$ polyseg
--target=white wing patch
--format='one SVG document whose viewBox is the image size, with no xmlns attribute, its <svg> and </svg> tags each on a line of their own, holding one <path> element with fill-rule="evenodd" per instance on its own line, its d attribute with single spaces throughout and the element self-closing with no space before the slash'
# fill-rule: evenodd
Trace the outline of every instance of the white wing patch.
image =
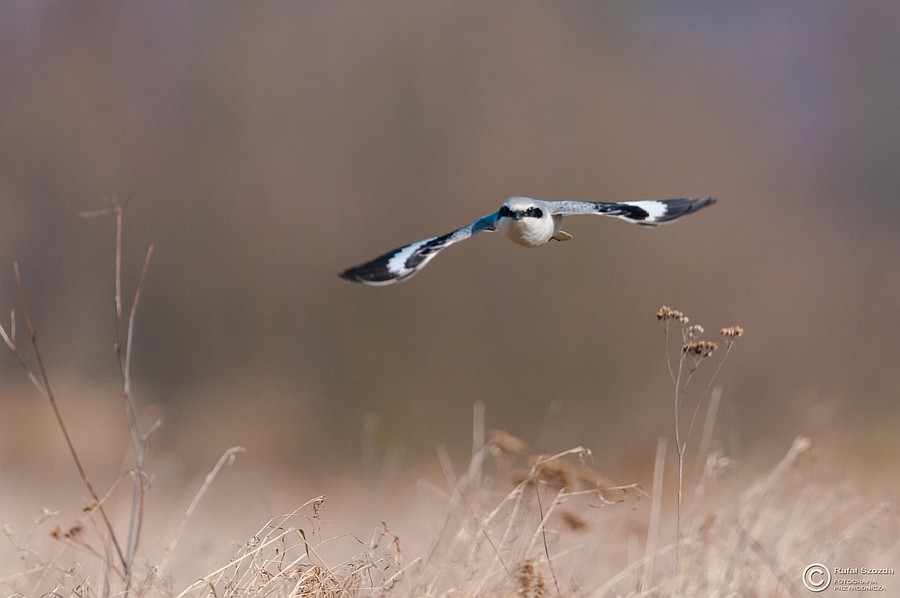
<svg viewBox="0 0 900 598">
<path fill-rule="evenodd" d="M 646 222 L 656 222 L 664 219 L 668 211 L 666 203 L 662 201 L 652 200 L 645 200 L 647 201 L 623 202 L 626 205 L 634 206 L 643 210 L 647 213 Z"/>
<path fill-rule="evenodd" d="M 406 274 L 411 269 L 406 266 L 406 262 L 415 254 L 415 252 L 430 242 L 435 238 L 430 238 L 425 240 L 414 243 L 401 248 L 388 259 L 386 266 L 389 272 L 393 273 L 399 276 Z"/>
</svg>

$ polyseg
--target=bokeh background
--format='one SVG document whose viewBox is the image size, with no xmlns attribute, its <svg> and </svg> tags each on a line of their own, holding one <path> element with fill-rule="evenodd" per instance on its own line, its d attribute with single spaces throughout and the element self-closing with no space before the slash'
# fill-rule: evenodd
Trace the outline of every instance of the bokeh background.
<svg viewBox="0 0 900 598">
<path fill-rule="evenodd" d="M 900 381 L 900 4 L 875 2 L 757 3 L 306 2 L 302 3 L 3 2 L 0 11 L 0 314 L 17 305 L 11 262 L 18 260 L 55 390 L 94 475 L 111 480 L 129 461 L 113 341 L 113 219 L 82 219 L 79 212 L 126 200 L 126 301 L 131 299 L 147 244 L 156 243 L 138 314 L 132 371 L 143 419 L 163 421 L 151 448 L 162 478 L 205 472 L 227 446 L 246 446 L 244 485 L 294 484 L 300 502 L 333 480 L 375 479 L 436 467 L 435 447 L 444 446 L 464 464 L 471 443 L 473 403 L 485 403 L 488 425 L 518 434 L 539 452 L 588 445 L 599 469 L 622 483 L 648 479 L 657 437 L 670 434 L 671 391 L 656 312 L 662 303 L 681 309 L 712 333 L 734 323 L 746 329 L 719 378 L 724 391 L 716 437 L 735 457 L 783 453 L 797 434 L 809 434 L 837 458 L 839 476 L 896 479 Z M 338 280 L 337 272 L 399 245 L 450 230 L 495 210 L 505 196 L 522 194 L 545 199 L 623 200 L 715 195 L 719 204 L 669 227 L 649 231 L 607 219 L 572 219 L 573 242 L 527 251 L 490 234 L 451 248 L 407 284 L 372 289 Z M 0 467 L 6 495 L 27 496 L 51 483 L 27 474 L 75 476 L 48 408 L 26 382 L 12 355 L 0 354 Z"/>
</svg>

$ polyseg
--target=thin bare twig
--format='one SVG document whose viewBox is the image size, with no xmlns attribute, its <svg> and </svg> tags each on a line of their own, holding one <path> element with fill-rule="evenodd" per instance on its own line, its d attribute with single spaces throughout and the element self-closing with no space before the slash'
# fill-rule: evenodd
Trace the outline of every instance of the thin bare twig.
<svg viewBox="0 0 900 598">
<path fill-rule="evenodd" d="M 21 366 L 32 383 L 37 389 L 49 402 L 70 453 L 84 485 L 95 504 L 108 531 L 109 536 L 123 569 L 127 569 L 127 562 L 107 513 L 103 507 L 99 496 L 92 484 L 80 459 L 72 441 L 51 388 L 48 374 L 39 349 L 37 337 L 37 331 L 31 320 L 20 270 L 18 262 L 14 262 L 14 272 L 19 305 L 22 318 L 28 334 L 40 378 L 31 369 L 15 342 L 15 328 L 11 323 L 11 335 L 3 334 L 4 340 L 16 356 Z"/>
<path fill-rule="evenodd" d="M 125 334 L 124 355 L 121 336 L 123 315 L 122 310 L 123 224 L 124 207 L 118 203 L 115 207 L 116 221 L 116 251 L 115 300 L 117 339 L 116 348 L 123 380 L 123 395 L 128 426 L 132 441 L 132 447 L 136 464 L 136 473 L 134 481 L 126 558 L 126 597 L 131 583 L 133 561 L 139 545 L 143 519 L 146 477 L 143 476 L 147 439 L 138 418 L 131 387 L 131 367 L 132 345 L 136 315 L 142 289 L 154 248 L 152 242 L 148 247 L 141 273 L 132 302 Z"/>
<path fill-rule="evenodd" d="M 154 249 L 153 243 L 148 246 L 140 276 L 134 295 L 126 324 L 124 319 L 123 300 L 123 282 L 124 254 L 123 244 L 124 230 L 124 203 L 113 199 L 113 204 L 102 209 L 82 212 L 82 217 L 98 217 L 115 215 L 115 293 L 114 300 L 116 329 L 115 350 L 123 383 L 123 396 L 127 423 L 131 439 L 135 463 L 134 487 L 124 563 L 126 584 L 125 595 L 127 597 L 131 584 L 133 562 L 139 546 L 142 527 L 147 476 L 143 474 L 148 436 L 156 426 L 145 432 L 140 424 L 132 392 L 131 377 L 131 362 L 134 331 L 137 310 L 144 282 Z"/>
</svg>

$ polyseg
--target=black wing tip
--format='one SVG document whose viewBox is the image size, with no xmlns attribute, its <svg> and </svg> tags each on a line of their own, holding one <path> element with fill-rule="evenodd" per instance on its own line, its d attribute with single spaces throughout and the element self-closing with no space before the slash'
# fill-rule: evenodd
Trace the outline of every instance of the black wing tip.
<svg viewBox="0 0 900 598">
<path fill-rule="evenodd" d="M 342 279 L 353 282 L 364 282 L 372 277 L 376 272 L 371 261 L 347 269 L 337 275 Z"/>
<path fill-rule="evenodd" d="M 682 204 L 693 209 L 699 209 L 716 203 L 717 199 L 712 197 L 698 198 L 688 197 L 688 198 L 669 200 L 663 200 L 673 203 Z"/>
<path fill-rule="evenodd" d="M 688 198 L 669 200 L 663 200 L 669 207 L 666 213 L 658 222 L 663 223 L 675 220 L 716 203 L 718 199 L 711 197 L 705 198 Z"/>
<path fill-rule="evenodd" d="M 340 278 L 352 282 L 363 282 L 359 277 L 355 271 L 356 270 L 352 268 L 339 273 L 338 276 Z"/>
<path fill-rule="evenodd" d="M 374 286 L 378 286 L 392 283 L 398 281 L 397 277 L 386 270 L 381 268 L 372 268 L 368 264 L 348 269 L 338 274 L 338 278 L 351 282 Z"/>
<path fill-rule="evenodd" d="M 339 278 L 351 282 L 363 284 L 369 286 L 384 286 L 393 284 L 404 281 L 413 275 L 416 271 L 406 272 L 394 272 L 389 269 L 388 270 L 386 256 L 382 256 L 381 258 L 350 268 L 338 274 Z"/>
<path fill-rule="evenodd" d="M 695 199 L 691 199 L 692 204 L 689 209 L 688 213 L 696 211 L 712 205 L 717 203 L 717 199 L 712 197 L 706 197 L 708 198 Z"/>
<path fill-rule="evenodd" d="M 687 199 L 687 208 L 684 213 L 685 214 L 691 213 L 699 210 L 711 205 L 715 204 L 717 200 L 711 196 L 706 198 L 691 198 Z"/>
<path fill-rule="evenodd" d="M 394 250 L 369 261 L 349 268 L 338 274 L 339 278 L 352 282 L 370 285 L 384 285 L 396 281 L 397 273 L 391 271 L 389 268 L 390 259 L 396 254 L 398 250 Z"/>
</svg>

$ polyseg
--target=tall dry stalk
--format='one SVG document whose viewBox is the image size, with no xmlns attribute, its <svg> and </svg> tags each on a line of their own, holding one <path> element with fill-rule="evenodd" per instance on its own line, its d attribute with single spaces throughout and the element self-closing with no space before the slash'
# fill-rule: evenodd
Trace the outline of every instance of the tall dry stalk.
<svg viewBox="0 0 900 598">
<path fill-rule="evenodd" d="M 11 311 L 9 331 L 0 325 L 0 334 L 8 347 L 15 356 L 31 383 L 49 403 L 69 451 L 83 484 L 91 497 L 90 511 L 96 510 L 100 515 L 108 533 L 118 560 L 118 565 L 109 563 L 116 572 L 124 578 L 129 567 L 126 557 L 101 499 L 93 486 L 71 438 L 50 384 L 50 379 L 39 348 L 37 329 L 33 324 L 30 315 L 23 281 L 18 262 L 14 262 L 13 266 L 19 306 L 37 368 L 37 374 L 19 347 L 16 332 L 16 317 L 15 310 Z"/>
<path fill-rule="evenodd" d="M 81 213 L 85 218 L 114 214 L 116 219 L 115 262 L 115 302 L 116 336 L 115 348 L 122 378 L 126 419 L 131 438 L 135 467 L 131 472 L 134 481 L 127 539 L 123 546 L 104 507 L 103 500 L 93 486 L 71 438 L 50 384 L 50 378 L 39 348 L 37 330 L 32 323 L 18 261 L 13 264 L 19 307 L 34 357 L 35 369 L 31 366 L 17 343 L 15 309 L 11 313 L 9 331 L 0 325 L 0 334 L 33 385 L 49 402 L 80 477 L 91 498 L 90 511 L 98 511 L 107 531 L 116 559 L 114 564 L 104 557 L 100 557 L 124 582 L 124 596 L 128 596 L 131 589 L 134 561 L 139 546 L 144 512 L 144 498 L 148 476 L 144 468 L 148 436 L 155 426 L 145 431 L 139 420 L 132 392 L 130 371 L 136 315 L 143 285 L 153 251 L 152 243 L 148 248 L 126 323 L 124 318 L 122 292 L 124 206 L 120 202 L 99 211 Z M 98 555 L 98 551 L 88 551 Z"/>
<path fill-rule="evenodd" d="M 725 342 L 726 350 L 718 365 L 696 398 L 687 431 L 682 432 L 682 409 L 689 385 L 702 362 L 711 357 L 718 349 L 717 342 L 700 339 L 705 331 L 702 326 L 690 323 L 690 319 L 681 311 L 664 306 L 657 311 L 657 319 L 662 322 L 665 336 L 665 348 L 666 362 L 674 393 L 674 431 L 678 468 L 676 516 L 675 571 L 677 578 L 679 561 L 679 547 L 683 538 L 681 521 L 683 502 L 685 456 L 688 444 L 692 435 L 700 408 L 718 376 L 733 347 L 735 340 L 743 334 L 743 330 L 739 325 L 720 329 L 720 333 Z M 674 321 L 681 325 L 681 346 L 676 365 L 670 351 L 670 326 Z"/>
<path fill-rule="evenodd" d="M 135 461 L 133 493 L 126 552 L 126 597 L 130 586 L 134 558 L 139 546 L 143 520 L 145 494 L 147 479 L 144 467 L 148 438 L 155 426 L 145 432 L 137 416 L 131 385 L 131 369 L 132 345 L 136 313 L 141 296 L 141 292 L 154 248 L 152 243 L 148 246 L 140 276 L 133 298 L 127 325 L 123 352 L 122 331 L 123 323 L 122 300 L 122 284 L 123 250 L 122 244 L 124 208 L 120 203 L 113 207 L 116 219 L 115 281 L 116 339 L 115 349 L 117 354 L 123 385 L 123 394 L 127 423 L 132 443 L 132 449 Z"/>
</svg>

